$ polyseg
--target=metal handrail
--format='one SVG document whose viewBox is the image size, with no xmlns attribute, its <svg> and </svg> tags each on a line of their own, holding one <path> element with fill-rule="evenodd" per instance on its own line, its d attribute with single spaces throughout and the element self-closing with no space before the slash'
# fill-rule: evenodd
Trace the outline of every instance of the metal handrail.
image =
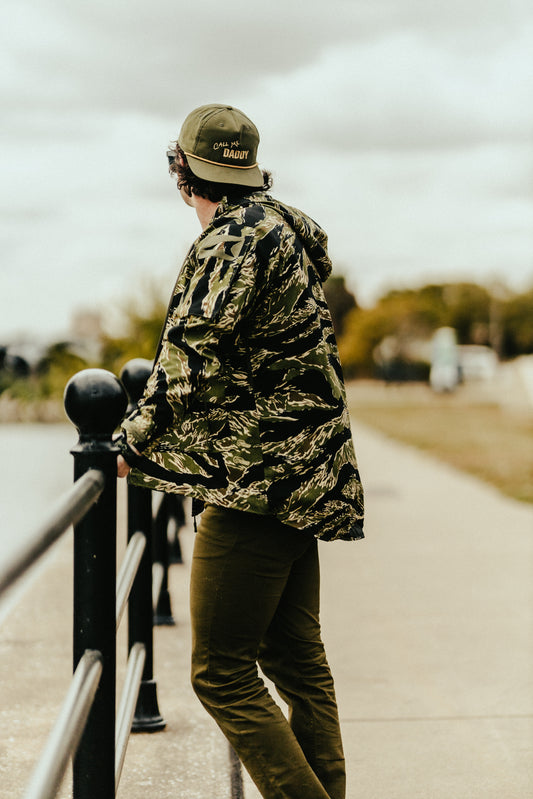
<svg viewBox="0 0 533 799">
<path fill-rule="evenodd" d="M 160 597 L 162 591 L 165 574 L 165 565 L 157 559 L 152 563 L 152 603 L 154 616 L 156 616 Z M 155 498 L 153 511 L 155 521 L 164 512 L 164 494 L 157 494 Z M 156 541 L 155 549 L 157 553 L 158 547 Z"/>
<path fill-rule="evenodd" d="M 132 586 L 134 582 L 146 545 L 146 538 L 144 534 L 140 532 L 136 532 L 129 541 L 117 580 L 116 597 L 116 628 L 118 628 L 128 601 Z"/>
<path fill-rule="evenodd" d="M 7 591 L 14 583 L 28 571 L 67 530 L 71 525 L 77 523 L 87 512 L 103 491 L 104 485 L 104 476 L 101 471 L 92 469 L 86 472 L 65 494 L 50 513 L 48 519 L 34 532 L 29 540 L 3 564 L 0 570 L 0 595 Z"/>
<path fill-rule="evenodd" d="M 146 648 L 142 643 L 137 643 L 132 646 L 128 660 L 126 676 L 120 703 L 117 713 L 115 747 L 115 792 L 118 788 L 119 783 L 136 706 L 146 655 Z"/>
<path fill-rule="evenodd" d="M 87 650 L 81 659 L 75 672 L 68 692 L 25 794 L 23 799 L 53 799 L 59 787 L 67 766 L 69 758 L 76 749 L 82 734 L 102 672 L 102 653 L 92 650 Z"/>
<path fill-rule="evenodd" d="M 163 623 L 173 623 L 168 592 L 168 535 L 169 507 L 164 501 L 153 518 L 151 491 L 128 485 L 128 545 L 118 576 L 116 570 L 117 502 L 116 457 L 119 451 L 112 434 L 126 411 L 124 387 L 114 375 L 101 369 L 86 369 L 73 377 L 65 389 L 65 410 L 79 431 L 79 442 L 71 451 L 74 456 L 74 484 L 62 496 L 45 520 L 32 535 L 0 568 L 0 596 L 28 571 L 72 525 L 74 529 L 73 544 L 73 630 L 74 675 L 56 721 L 24 795 L 24 799 L 54 799 L 65 773 L 69 757 L 73 758 L 73 799 L 109 799 L 116 794 L 131 731 L 155 731 L 166 727 L 157 703 L 156 683 L 153 678 L 152 543 L 152 525 L 157 520 L 159 536 L 157 543 L 163 574 L 157 591 L 165 593 Z M 115 713 L 116 677 L 116 632 L 127 606 L 128 610 L 128 634 L 129 658 L 119 709 Z"/>
<path fill-rule="evenodd" d="M 154 614 L 156 613 L 158 605 L 164 578 L 164 567 L 162 563 L 156 562 L 152 564 L 152 603 Z"/>
</svg>

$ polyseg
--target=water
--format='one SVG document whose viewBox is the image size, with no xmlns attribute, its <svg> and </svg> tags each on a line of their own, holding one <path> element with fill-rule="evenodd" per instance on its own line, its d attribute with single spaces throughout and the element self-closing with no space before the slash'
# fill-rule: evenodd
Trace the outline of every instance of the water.
<svg viewBox="0 0 533 799">
<path fill-rule="evenodd" d="M 49 425 L 35 424 L 0 424 L 0 565 L 39 527 L 59 498 L 73 482 L 73 458 L 69 451 L 77 441 L 77 434 L 73 426 L 66 423 Z M 46 568 L 48 557 L 46 556 L 0 599 L 0 626 L 41 571 Z M 49 554 L 53 558 L 53 547 Z"/>
<path fill-rule="evenodd" d="M 64 491 L 73 483 L 73 458 L 69 451 L 77 441 L 77 433 L 73 426 L 66 424 L 0 424 L 0 563 L 4 560 L 7 554 L 17 548 L 23 540 L 29 536 Z"/>
</svg>

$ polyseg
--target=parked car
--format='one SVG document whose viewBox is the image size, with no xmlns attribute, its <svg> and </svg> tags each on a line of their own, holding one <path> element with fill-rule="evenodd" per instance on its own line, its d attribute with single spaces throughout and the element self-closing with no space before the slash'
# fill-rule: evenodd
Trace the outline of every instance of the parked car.
<svg viewBox="0 0 533 799">
<path fill-rule="evenodd" d="M 459 362 L 462 379 L 466 381 L 471 380 L 490 380 L 495 377 L 498 365 L 498 358 L 495 351 L 488 346 L 476 345 L 462 345 L 458 347 L 459 353 Z"/>
</svg>

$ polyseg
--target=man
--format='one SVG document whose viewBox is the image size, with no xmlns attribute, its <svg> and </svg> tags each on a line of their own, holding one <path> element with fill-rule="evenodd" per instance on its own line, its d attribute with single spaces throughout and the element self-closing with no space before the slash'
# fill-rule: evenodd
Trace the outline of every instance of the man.
<svg viewBox="0 0 533 799">
<path fill-rule="evenodd" d="M 264 797 L 271 799 L 345 799 L 345 768 L 334 688 L 320 633 L 317 540 L 363 538 L 363 496 L 353 448 L 341 369 L 322 283 L 331 271 L 326 235 L 308 216 L 273 199 L 267 192 L 271 177 L 259 169 L 256 159 L 259 135 L 255 126 L 238 108 L 207 104 L 188 115 L 168 159 L 184 201 L 196 210 L 203 231 L 190 249 L 176 283 L 151 376 L 139 407 L 123 424 L 118 473 L 137 484 L 190 496 L 204 506 L 196 538 L 191 572 L 192 682 L 198 697 L 223 730 Z M 258 675 L 257 666 L 273 681 L 290 710 L 286 720 Z"/>
</svg>

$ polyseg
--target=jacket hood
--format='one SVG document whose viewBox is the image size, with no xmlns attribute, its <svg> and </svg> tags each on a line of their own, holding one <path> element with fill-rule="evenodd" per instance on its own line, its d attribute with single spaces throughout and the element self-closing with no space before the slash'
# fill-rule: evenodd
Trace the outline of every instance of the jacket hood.
<svg viewBox="0 0 533 799">
<path fill-rule="evenodd" d="M 330 276 L 332 269 L 332 265 L 327 250 L 327 234 L 315 221 L 298 209 L 284 204 L 273 198 L 265 192 L 255 192 L 239 204 L 242 205 L 258 205 L 272 208 L 295 232 L 313 263 L 322 282 Z M 224 202 L 219 207 L 223 213 Z"/>
<path fill-rule="evenodd" d="M 274 199 L 267 194 L 263 194 L 260 198 L 256 195 L 251 199 L 259 202 L 259 204 L 272 207 L 287 223 L 296 233 L 323 282 L 330 276 L 332 269 L 332 264 L 328 254 L 327 247 L 328 237 L 324 230 L 312 219 L 300 210 L 282 203 Z"/>
</svg>

